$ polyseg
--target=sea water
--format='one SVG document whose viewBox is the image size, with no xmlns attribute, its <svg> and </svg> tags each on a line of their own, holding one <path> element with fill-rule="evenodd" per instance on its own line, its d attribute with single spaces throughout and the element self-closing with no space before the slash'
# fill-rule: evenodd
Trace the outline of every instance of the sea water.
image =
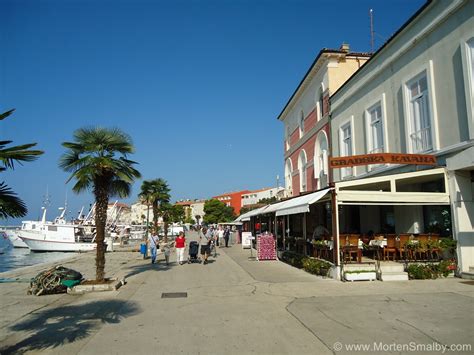
<svg viewBox="0 0 474 355">
<path fill-rule="evenodd" d="M 15 248 L 11 247 L 5 248 L 5 249 L 3 254 L 0 254 L 0 272 L 11 271 L 15 269 L 24 267 L 43 263 L 54 262 L 71 257 L 75 253 L 59 252 L 46 252 L 38 253 L 32 252 L 27 248 Z"/>
</svg>

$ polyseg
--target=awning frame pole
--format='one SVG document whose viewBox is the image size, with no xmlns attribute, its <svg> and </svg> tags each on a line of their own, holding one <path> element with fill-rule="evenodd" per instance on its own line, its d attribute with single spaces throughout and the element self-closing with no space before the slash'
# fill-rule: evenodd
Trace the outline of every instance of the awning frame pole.
<svg viewBox="0 0 474 355">
<path fill-rule="evenodd" d="M 303 233 L 304 247 L 303 249 L 304 255 L 307 255 L 306 235 L 307 228 L 306 223 L 306 217 L 307 213 L 305 212 L 303 215 Z"/>
<path fill-rule="evenodd" d="M 333 246 L 333 260 L 335 261 L 335 265 L 338 266 L 340 265 L 339 241 L 339 213 L 338 208 L 337 195 L 335 189 L 331 190 L 332 218 L 332 224 Z"/>
</svg>

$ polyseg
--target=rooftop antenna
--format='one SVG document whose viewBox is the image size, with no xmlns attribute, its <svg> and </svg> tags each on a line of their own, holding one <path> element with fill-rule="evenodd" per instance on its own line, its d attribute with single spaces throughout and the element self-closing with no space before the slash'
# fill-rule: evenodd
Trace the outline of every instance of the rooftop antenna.
<svg viewBox="0 0 474 355">
<path fill-rule="evenodd" d="M 374 53 L 374 40 L 375 42 L 374 35 L 373 16 L 373 9 L 369 9 L 370 25 L 370 37 L 371 53 Z"/>
</svg>

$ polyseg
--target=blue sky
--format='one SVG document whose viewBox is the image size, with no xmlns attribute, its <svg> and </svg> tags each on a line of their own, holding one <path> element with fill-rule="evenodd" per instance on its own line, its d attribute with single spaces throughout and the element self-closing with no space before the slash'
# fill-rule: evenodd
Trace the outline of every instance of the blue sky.
<svg viewBox="0 0 474 355">
<path fill-rule="evenodd" d="M 137 152 L 130 158 L 136 161 L 143 178 L 134 184 L 132 195 L 125 202 L 135 202 L 142 179 L 165 178 L 171 187 L 173 200 L 188 198 L 207 198 L 228 191 L 276 186 L 276 175 L 283 173 L 283 126 L 277 117 L 321 48 L 338 48 L 342 42 L 349 43 L 352 51 L 370 51 L 368 9 L 373 8 L 377 47 L 400 27 L 425 1 L 419 0 L 300 1 L 226 0 L 177 1 L 113 0 L 78 1 L 70 0 L 0 0 L 0 38 L 2 45 L 0 60 L 0 111 L 16 108 L 16 112 L 0 124 L 0 138 L 13 140 L 15 144 L 34 142 L 46 153 L 35 162 L 28 163 L 2 175 L 2 179 L 25 201 L 29 209 L 28 219 L 37 219 L 47 188 L 51 198 L 49 218 L 53 218 L 67 196 L 71 215 L 94 201 L 91 194 L 76 195 L 71 191 L 72 183 L 66 184 L 68 175 L 57 167 L 64 150 L 60 143 L 71 140 L 75 129 L 86 126 L 118 127 L 131 135 Z M 11 219 L 7 224 L 19 222 Z"/>
</svg>

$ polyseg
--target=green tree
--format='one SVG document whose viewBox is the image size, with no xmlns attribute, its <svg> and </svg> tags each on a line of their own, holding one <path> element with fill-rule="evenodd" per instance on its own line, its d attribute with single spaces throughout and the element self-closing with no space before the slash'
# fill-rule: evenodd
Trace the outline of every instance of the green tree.
<svg viewBox="0 0 474 355">
<path fill-rule="evenodd" d="M 167 206 L 164 206 L 169 203 L 170 197 L 170 189 L 166 181 L 161 178 L 151 180 L 147 180 L 143 181 L 139 198 L 147 204 L 147 206 L 151 205 L 153 212 L 153 220 L 154 228 L 158 231 L 158 219 L 160 216 L 164 219 L 164 214 L 167 214 Z M 167 227 L 165 224 L 165 240 L 167 236 Z"/>
<path fill-rule="evenodd" d="M 181 205 L 173 205 L 172 208 L 171 218 L 171 222 L 176 223 L 183 223 L 185 220 L 185 210 L 183 206 Z"/>
<path fill-rule="evenodd" d="M 44 152 L 39 150 L 31 150 L 31 148 L 37 145 L 33 143 L 7 147 L 13 141 L 6 140 L 4 141 L 0 141 L 0 172 L 10 169 L 14 170 L 15 166 L 15 162 L 21 164 L 21 162 L 27 162 L 36 160 Z M 27 213 L 27 208 L 23 201 L 19 198 L 15 192 L 8 187 L 4 181 L 0 183 L 0 219 L 5 219 L 9 217 L 17 218 L 25 216 Z M 0 121 L 11 115 L 15 110 L 13 109 L 0 114 Z"/>
<path fill-rule="evenodd" d="M 210 223 L 210 224 L 222 222 L 229 222 L 235 219 L 235 216 L 233 208 L 220 201 L 215 199 L 211 199 L 206 201 L 204 205 L 204 210 L 205 214 L 203 219 L 205 223 Z"/>
<path fill-rule="evenodd" d="M 187 216 L 184 221 L 184 223 L 189 224 L 190 224 L 194 225 L 196 222 L 191 216 Z"/>
<path fill-rule="evenodd" d="M 265 205 L 274 203 L 278 201 L 277 197 L 275 196 L 268 198 L 263 198 L 258 201 L 257 204 Z"/>
<path fill-rule="evenodd" d="M 124 198 L 129 196 L 132 184 L 135 179 L 140 178 L 140 174 L 133 166 L 137 163 L 126 158 L 135 150 L 129 135 L 118 129 L 97 128 L 80 128 L 74 132 L 74 141 L 61 143 L 67 150 L 60 159 L 59 167 L 72 174 L 67 181 L 76 180 L 72 190 L 76 193 L 91 190 L 95 196 L 96 208 L 95 220 L 97 248 L 96 253 L 96 280 L 101 281 L 105 280 L 105 245 L 104 241 L 109 197 L 117 196 Z"/>
</svg>

